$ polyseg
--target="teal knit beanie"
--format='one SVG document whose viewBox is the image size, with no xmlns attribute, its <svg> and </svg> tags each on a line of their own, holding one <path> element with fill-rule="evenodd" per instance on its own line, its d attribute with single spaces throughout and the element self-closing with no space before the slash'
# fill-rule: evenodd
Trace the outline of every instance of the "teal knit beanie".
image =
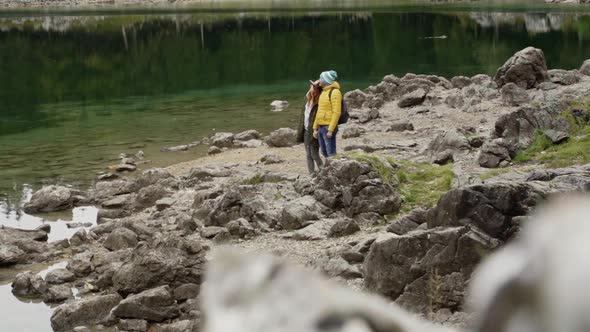
<svg viewBox="0 0 590 332">
<path fill-rule="evenodd" d="M 325 71 L 320 74 L 320 79 L 325 83 L 328 85 L 330 85 L 334 83 L 338 77 L 336 71 L 332 70 L 328 71 Z"/>
</svg>

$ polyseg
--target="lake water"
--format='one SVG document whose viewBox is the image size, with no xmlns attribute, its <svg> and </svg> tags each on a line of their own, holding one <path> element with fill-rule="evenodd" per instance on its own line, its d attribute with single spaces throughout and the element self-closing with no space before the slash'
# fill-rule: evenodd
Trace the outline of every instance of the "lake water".
<svg viewBox="0 0 590 332">
<path fill-rule="evenodd" d="M 550 68 L 577 68 L 590 54 L 590 17 L 584 13 L 536 10 L 512 6 L 507 10 L 473 7 L 456 9 L 436 6 L 429 10 L 411 7 L 382 7 L 355 11 L 322 9 L 260 12 L 195 12 L 140 14 L 88 13 L 72 15 L 0 13 L 0 198 L 15 208 L 22 198 L 23 183 L 34 187 L 44 183 L 68 183 L 86 186 L 97 174 L 116 162 L 119 154 L 143 151 L 149 163 L 140 167 L 164 166 L 204 154 L 205 146 L 181 153 L 160 152 L 161 147 L 191 142 L 219 131 L 236 131 L 253 128 L 266 133 L 277 127 L 293 126 L 309 79 L 316 78 L 321 70 L 336 69 L 345 91 L 378 82 L 385 74 L 426 73 L 450 77 L 459 74 L 493 73 L 514 52 L 530 45 L 544 49 Z M 269 103 L 277 98 L 291 101 L 291 109 L 284 113 L 269 113 Z"/>
</svg>

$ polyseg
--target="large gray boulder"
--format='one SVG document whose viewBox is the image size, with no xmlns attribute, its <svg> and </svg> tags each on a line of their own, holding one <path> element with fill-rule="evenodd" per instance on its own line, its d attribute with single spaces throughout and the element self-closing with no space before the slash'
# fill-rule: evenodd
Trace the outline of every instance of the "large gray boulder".
<svg viewBox="0 0 590 332">
<path fill-rule="evenodd" d="M 49 271 L 45 277 L 45 281 L 49 284 L 62 284 L 68 282 L 74 281 L 75 279 L 75 275 L 71 272 L 68 270 L 64 268 L 60 268 Z"/>
<path fill-rule="evenodd" d="M 464 226 L 447 228 L 438 228 L 411 232 L 400 236 L 391 233 L 378 236 L 372 246 L 364 262 L 365 280 L 365 287 L 369 290 L 381 294 L 414 311 L 427 313 L 431 302 L 434 306 L 457 310 L 462 303 L 464 290 L 472 272 L 484 253 L 488 252 L 497 246 L 500 242 Z M 435 287 L 437 294 L 431 294 Z"/>
<path fill-rule="evenodd" d="M 536 130 L 544 130 L 551 129 L 566 133 L 570 132 L 571 126 L 562 113 L 568 109 L 568 104 L 561 102 L 553 102 L 540 107 L 522 107 L 511 113 L 501 116 L 495 123 L 493 135 L 496 138 L 502 138 L 507 144 L 515 149 L 524 149 L 528 147 L 533 143 Z M 515 154 L 516 150 L 510 152 Z"/>
<path fill-rule="evenodd" d="M 21 273 L 17 274 L 14 280 L 11 285 L 12 289 L 12 293 L 17 296 L 34 297 L 38 297 L 42 295 L 47 292 L 48 286 L 44 279 L 40 276 L 29 271 L 26 271 Z"/>
<path fill-rule="evenodd" d="M 113 310 L 113 314 L 117 317 L 125 319 L 141 319 L 153 322 L 161 322 L 165 320 L 177 317 L 181 314 L 172 295 L 168 285 L 164 285 L 156 288 L 147 290 L 137 294 L 129 296 L 118 304 Z"/>
<path fill-rule="evenodd" d="M 283 229 L 289 230 L 302 228 L 307 225 L 312 221 L 320 219 L 322 216 L 322 208 L 318 202 L 313 197 L 308 195 L 289 202 L 281 211 L 281 216 L 278 223 Z"/>
<path fill-rule="evenodd" d="M 357 109 L 362 107 L 365 102 L 368 98 L 368 95 L 364 92 L 358 89 L 352 91 L 350 91 L 344 94 L 344 99 L 350 109 Z"/>
<path fill-rule="evenodd" d="M 502 100 L 506 105 L 513 106 L 517 106 L 523 104 L 529 103 L 529 96 L 525 89 L 522 88 L 511 82 L 506 84 L 501 88 L 501 92 Z"/>
<path fill-rule="evenodd" d="M 470 149 L 469 141 L 465 135 L 455 129 L 451 129 L 439 134 L 432 139 L 428 146 L 428 150 L 432 155 L 449 150 L 466 150 Z"/>
<path fill-rule="evenodd" d="M 39 230 L 24 230 L 7 227 L 0 227 L 0 267 L 10 265 L 21 263 L 22 264 L 43 260 L 44 254 L 47 254 L 47 243 L 48 235 L 46 231 L 38 229 Z"/>
<path fill-rule="evenodd" d="M 242 141 L 248 141 L 258 139 L 261 137 L 260 133 L 256 130 L 247 130 L 237 134 L 234 136 L 235 140 Z"/>
<path fill-rule="evenodd" d="M 427 223 L 430 228 L 439 227 L 454 227 L 466 225 L 470 225 L 477 228 L 489 236 L 504 241 L 510 239 L 517 229 L 518 225 L 512 221 L 514 217 L 527 215 L 546 194 L 540 190 L 529 184 L 520 182 L 506 183 L 501 182 L 481 185 L 475 185 L 451 190 L 441 196 L 436 206 L 428 211 Z"/>
<path fill-rule="evenodd" d="M 508 83 L 514 83 L 518 86 L 524 89 L 529 89 L 534 87 L 541 83 L 549 80 L 549 76 L 547 72 L 547 68 L 543 51 L 532 47 L 528 47 L 516 53 L 504 63 L 504 65 L 499 68 L 493 80 L 501 87 Z"/>
<path fill-rule="evenodd" d="M 138 293 L 145 290 L 162 285 L 169 285 L 173 287 L 188 283 L 200 283 L 203 266 L 205 259 L 201 244 L 190 240 L 172 235 L 166 235 L 157 238 L 136 248 L 131 255 L 126 258 L 120 268 L 116 270 L 112 278 L 114 289 L 121 294 Z"/>
<path fill-rule="evenodd" d="M 484 143 L 480 151 L 478 158 L 478 162 L 481 167 L 490 168 L 495 168 L 500 166 L 504 162 L 510 162 L 515 155 L 515 148 L 501 139 L 495 139 Z"/>
<path fill-rule="evenodd" d="M 120 227 L 113 230 L 106 239 L 102 246 L 112 251 L 120 250 L 127 248 L 133 248 L 138 242 L 138 238 L 136 233 L 127 228 Z"/>
<path fill-rule="evenodd" d="M 272 147 L 288 147 L 292 146 L 296 144 L 296 131 L 290 128 L 281 128 L 271 132 L 267 144 Z"/>
<path fill-rule="evenodd" d="M 209 143 L 211 146 L 215 146 L 219 148 L 228 148 L 232 147 L 234 139 L 234 134 L 225 132 L 221 132 L 217 133 L 209 139 Z"/>
<path fill-rule="evenodd" d="M 333 209 L 341 209 L 351 216 L 355 216 L 362 213 L 370 212 L 384 215 L 397 212 L 401 205 L 401 197 L 394 187 L 373 170 L 371 165 L 354 160 L 342 159 L 329 159 L 315 179 L 315 189 L 313 193 L 316 200 L 326 206 Z M 387 162 L 383 160 L 383 165 L 387 168 Z M 392 177 L 389 181 L 396 181 Z"/>
<path fill-rule="evenodd" d="M 405 108 L 419 105 L 423 103 L 425 99 L 427 94 L 425 90 L 421 88 L 419 88 L 403 95 L 398 103 L 398 107 L 403 108 Z"/>
<path fill-rule="evenodd" d="M 587 76 L 590 76 L 590 59 L 586 60 L 585 60 L 579 70 L 580 73 Z"/>
<path fill-rule="evenodd" d="M 111 311 L 122 299 L 120 295 L 116 294 L 110 294 L 106 295 L 89 297 L 64 304 L 56 308 L 51 317 L 51 326 L 54 331 L 66 331 L 71 330 L 75 327 L 83 325 L 95 325 L 104 322 L 108 317 Z"/>
<path fill-rule="evenodd" d="M 51 212 L 64 210 L 72 208 L 77 200 L 77 195 L 80 195 L 80 192 L 74 190 L 63 186 L 49 185 L 51 186 L 46 186 L 37 191 L 32 195 L 31 200 L 24 205 L 23 210 L 27 213 L 32 214 L 44 212 Z"/>
</svg>

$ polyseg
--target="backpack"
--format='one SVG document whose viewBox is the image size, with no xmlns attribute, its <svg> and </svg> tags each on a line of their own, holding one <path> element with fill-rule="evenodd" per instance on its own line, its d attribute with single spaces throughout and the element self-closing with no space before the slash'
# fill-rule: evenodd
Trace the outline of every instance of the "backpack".
<svg viewBox="0 0 590 332">
<path fill-rule="evenodd" d="M 341 113 L 338 123 L 338 125 L 347 123 L 349 119 L 350 116 L 347 109 L 347 104 L 345 100 L 344 101 L 344 96 L 342 96 Z M 329 93 L 329 98 L 331 104 L 331 96 L 334 89 L 331 89 Z"/>
</svg>

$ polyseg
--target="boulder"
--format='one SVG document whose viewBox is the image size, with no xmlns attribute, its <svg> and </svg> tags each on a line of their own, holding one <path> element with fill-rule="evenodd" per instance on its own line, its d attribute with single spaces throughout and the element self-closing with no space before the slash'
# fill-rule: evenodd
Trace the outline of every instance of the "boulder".
<svg viewBox="0 0 590 332">
<path fill-rule="evenodd" d="M 547 72 L 547 68 L 543 51 L 532 47 L 528 47 L 516 53 L 499 68 L 494 78 L 494 80 L 500 88 L 509 83 L 514 83 L 518 86 L 524 89 L 529 89 L 534 87 L 541 83 L 549 80 L 549 76 Z"/>
<path fill-rule="evenodd" d="M 456 76 L 451 79 L 451 83 L 455 89 L 456 88 L 461 89 L 470 85 L 473 83 L 471 79 L 469 77 L 461 76 Z"/>
<path fill-rule="evenodd" d="M 334 219 L 321 219 L 314 222 L 303 228 L 299 229 L 295 231 L 291 234 L 289 234 L 293 239 L 303 241 L 309 241 L 322 240 L 327 239 L 330 233 L 331 228 L 335 225 L 338 220 Z"/>
<path fill-rule="evenodd" d="M 411 131 L 415 130 L 413 124 L 407 121 L 398 121 L 400 122 L 395 122 L 390 125 L 386 130 L 388 132 L 396 132 Z"/>
<path fill-rule="evenodd" d="M 568 140 L 569 136 L 568 133 L 551 129 L 550 129 L 543 131 L 543 134 L 552 141 L 553 144 L 560 144 Z"/>
<path fill-rule="evenodd" d="M 285 110 L 289 107 L 289 103 L 286 101 L 274 100 L 276 101 L 271 102 L 270 107 L 271 105 L 271 111 L 274 112 L 281 112 Z"/>
<path fill-rule="evenodd" d="M 567 103 L 559 102 L 551 102 L 537 108 L 531 107 L 522 107 L 511 113 L 503 115 L 496 121 L 494 128 L 493 136 L 497 138 L 502 138 L 506 145 L 510 150 L 510 155 L 515 155 L 518 150 L 527 148 L 533 143 L 536 130 L 546 130 L 551 129 L 569 134 L 571 126 L 562 113 L 568 109 Z"/>
<path fill-rule="evenodd" d="M 457 92 L 449 94 L 446 98 L 444 102 L 447 106 L 452 108 L 459 109 L 463 107 L 465 103 L 464 99 L 461 93 Z"/>
<path fill-rule="evenodd" d="M 134 207 L 140 210 L 149 207 L 153 206 L 157 201 L 169 195 L 170 195 L 170 191 L 161 184 L 157 183 L 142 188 L 138 191 L 137 196 L 134 203 Z"/>
<path fill-rule="evenodd" d="M 61 186 L 51 185 L 49 186 L 45 186 L 33 194 L 29 202 L 25 203 L 23 209 L 25 213 L 34 214 L 44 212 L 49 212 L 60 211 L 72 208 L 77 199 L 77 197 L 80 193 L 69 188 Z"/>
<path fill-rule="evenodd" d="M 428 151 L 432 154 L 437 154 L 449 150 L 455 151 L 458 150 L 468 150 L 470 147 L 469 142 L 465 135 L 456 129 L 452 129 L 444 132 L 434 137 L 427 147 Z"/>
<path fill-rule="evenodd" d="M 208 148 L 207 154 L 209 155 L 213 155 L 222 153 L 224 151 L 220 148 L 215 146 L 212 146 Z"/>
<path fill-rule="evenodd" d="M 498 182 L 494 183 L 464 187 L 450 190 L 441 196 L 436 206 L 428 211 L 427 221 L 429 228 L 440 227 L 453 227 L 467 225 L 477 228 L 489 236 L 504 241 L 510 239 L 516 230 L 516 226 L 512 221 L 514 217 L 527 215 L 545 195 L 545 193 L 526 183 L 515 182 L 511 183 Z"/>
<path fill-rule="evenodd" d="M 315 262 L 315 265 L 319 267 L 320 270 L 330 277 L 339 277 L 345 279 L 353 279 L 362 278 L 363 276 L 358 267 L 352 265 L 343 258 L 339 256 L 333 257 L 325 257 Z"/>
<path fill-rule="evenodd" d="M 445 165 L 454 161 L 454 152 L 452 149 L 449 149 L 436 153 L 432 161 L 435 164 L 441 165 Z"/>
<path fill-rule="evenodd" d="M 38 297 L 42 295 L 47 292 L 48 286 L 42 277 L 29 271 L 18 273 L 11 285 L 12 289 L 12 293 L 17 296 L 32 297 Z"/>
<path fill-rule="evenodd" d="M 136 332 L 143 332 L 148 331 L 148 323 L 146 320 L 138 319 L 121 319 L 117 325 L 118 329 L 123 331 Z"/>
<path fill-rule="evenodd" d="M 67 286 L 63 285 L 54 285 L 48 287 L 47 291 L 43 295 L 43 301 L 47 303 L 55 303 L 62 302 L 68 299 L 73 298 L 73 294 L 71 288 Z"/>
<path fill-rule="evenodd" d="M 120 295 L 116 294 L 110 294 L 101 296 L 89 297 L 64 304 L 55 309 L 51 317 L 51 326 L 54 331 L 66 331 L 81 325 L 92 325 L 99 324 L 107 319 L 111 311 L 122 299 Z"/>
<path fill-rule="evenodd" d="M 90 260 L 91 256 L 88 254 L 82 253 L 84 254 L 78 254 L 73 257 L 68 263 L 66 267 L 68 270 L 78 277 L 83 277 L 87 276 L 95 269 Z"/>
<path fill-rule="evenodd" d="M 405 108 L 419 105 L 423 103 L 425 99 L 426 95 L 426 91 L 423 88 L 419 88 L 414 91 L 403 95 L 398 103 L 398 107 L 403 108 Z"/>
<path fill-rule="evenodd" d="M 291 201 L 283 207 L 278 224 L 284 229 L 290 230 L 299 229 L 307 225 L 312 221 L 320 219 L 323 215 L 321 205 L 311 196 L 304 196 L 302 197 Z"/>
<path fill-rule="evenodd" d="M 200 290 L 200 286 L 196 284 L 186 284 L 178 286 L 173 293 L 174 297 L 177 301 L 181 301 L 191 299 L 196 299 L 199 294 Z"/>
<path fill-rule="evenodd" d="M 226 132 L 219 132 L 212 136 L 209 140 L 209 144 L 210 146 L 214 146 L 220 148 L 231 148 L 233 144 L 234 138 L 234 134 Z"/>
<path fill-rule="evenodd" d="M 156 325 L 155 331 L 160 332 L 190 332 L 199 331 L 199 326 L 198 321 L 190 320 L 181 320 L 172 323 Z"/>
<path fill-rule="evenodd" d="M 378 118 L 379 118 L 380 114 L 380 112 L 375 108 L 371 108 L 367 110 L 362 110 L 362 111 L 358 113 L 358 121 L 361 123 L 366 123 Z"/>
<path fill-rule="evenodd" d="M 0 266 L 13 265 L 13 264 L 26 263 L 25 252 L 15 245 L 6 244 L 2 243 L 0 246 Z"/>
<path fill-rule="evenodd" d="M 490 168 L 495 168 L 499 166 L 502 162 L 506 161 L 510 161 L 515 155 L 512 151 L 513 149 L 501 139 L 497 139 L 495 140 L 489 141 L 483 144 L 480 153 L 478 157 L 478 162 L 481 167 Z"/>
<path fill-rule="evenodd" d="M 132 172 L 136 170 L 137 168 L 137 166 L 133 164 L 122 163 L 115 166 L 115 171 L 118 172 Z"/>
<path fill-rule="evenodd" d="M 256 233 L 256 231 L 247 220 L 243 218 L 238 218 L 240 219 L 233 220 L 227 223 L 226 227 L 229 232 L 232 236 L 236 236 L 240 238 L 248 238 L 254 236 Z"/>
<path fill-rule="evenodd" d="M 409 297 L 418 299 L 411 302 L 412 310 L 427 313 L 431 300 L 436 301 L 436 306 L 457 310 L 462 303 L 465 285 L 476 265 L 482 258 L 482 254 L 491 251 L 499 245 L 498 241 L 463 226 L 464 227 L 439 228 L 410 232 L 401 236 L 390 233 L 378 236 L 371 248 L 364 262 L 365 280 L 365 286 L 368 290 L 384 295 L 404 306 L 408 301 L 404 299 Z M 437 289 L 437 294 L 428 295 L 433 288 Z M 428 282 L 431 278 L 435 282 Z M 458 276 L 459 282 L 455 282 Z"/>
<path fill-rule="evenodd" d="M 586 60 L 585 60 L 579 70 L 580 73 L 584 75 L 590 76 L 590 59 Z"/>
<path fill-rule="evenodd" d="M 281 128 L 271 132 L 267 143 L 272 147 L 288 147 L 292 146 L 296 144 L 296 131 L 290 128 Z"/>
<path fill-rule="evenodd" d="M 276 164 L 284 162 L 284 161 L 280 156 L 271 154 L 266 154 L 268 155 L 264 155 L 260 160 L 260 162 L 264 163 L 265 165 Z"/>
<path fill-rule="evenodd" d="M 362 106 L 368 98 L 367 94 L 362 91 L 358 89 L 352 91 L 350 91 L 344 94 L 344 99 L 350 109 L 357 109 L 362 107 Z"/>
<path fill-rule="evenodd" d="M 188 283 L 200 284 L 203 265 L 205 261 L 204 254 L 200 243 L 173 235 L 163 235 L 135 248 L 130 256 L 125 258 L 121 267 L 116 270 L 112 278 L 114 289 L 121 294 L 138 293 L 147 289 L 163 285 L 169 285 L 173 287 Z"/>
<path fill-rule="evenodd" d="M 526 90 L 518 86 L 514 83 L 511 82 L 504 85 L 501 89 L 502 100 L 506 105 L 515 106 L 528 103 L 529 101 L 529 96 Z"/>
<path fill-rule="evenodd" d="M 575 84 L 581 81 L 581 74 L 577 71 L 569 71 L 561 69 L 553 69 L 548 71 L 549 78 L 552 83 L 563 85 L 570 85 Z"/>
<path fill-rule="evenodd" d="M 342 133 L 342 138 L 345 139 L 360 137 L 362 135 L 366 132 L 363 128 L 356 126 L 351 126 L 345 128 Z"/>
<path fill-rule="evenodd" d="M 176 201 L 173 198 L 169 197 L 164 197 L 164 198 L 157 200 L 155 204 L 158 211 L 162 211 L 169 208 L 173 206 Z"/>
<path fill-rule="evenodd" d="M 389 224 L 387 228 L 387 232 L 393 233 L 398 235 L 402 235 L 407 233 L 416 229 L 421 225 L 427 222 L 427 211 L 423 209 L 419 208 L 413 210 L 408 214 L 394 220 Z"/>
<path fill-rule="evenodd" d="M 141 319 L 153 322 L 161 322 L 165 320 L 177 317 L 181 314 L 172 295 L 168 285 L 158 287 L 144 291 L 138 294 L 130 295 L 119 303 L 112 311 L 115 317 L 126 319 Z"/>
<path fill-rule="evenodd" d="M 128 248 L 132 248 L 136 246 L 138 242 L 138 238 L 136 233 L 127 228 L 120 227 L 113 230 L 106 239 L 102 246 L 112 251 L 115 251 Z"/>
<path fill-rule="evenodd" d="M 247 141 L 259 139 L 262 135 L 256 130 L 246 130 L 235 135 L 234 138 L 236 140 L 243 141 Z"/>
<path fill-rule="evenodd" d="M 225 233 L 229 233 L 228 229 L 224 227 L 214 226 L 209 226 L 201 228 L 201 235 L 203 238 L 210 239 L 214 238 L 220 234 Z"/>
<path fill-rule="evenodd" d="M 391 184 L 398 180 L 394 177 L 383 179 L 373 169 L 371 165 L 354 160 L 339 159 L 329 159 L 314 180 L 315 186 L 313 193 L 314 197 L 317 201 L 330 208 L 343 210 L 349 217 L 369 212 L 384 215 L 397 212 L 401 205 L 401 197 Z M 384 167 L 388 167 L 388 161 L 381 161 Z"/>
<path fill-rule="evenodd" d="M 328 237 L 338 237 L 350 235 L 360 231 L 360 226 L 352 219 L 347 218 L 343 218 L 336 221 L 330 228 L 328 235 Z"/>
<path fill-rule="evenodd" d="M 48 272 L 45 277 L 45 281 L 49 284 L 62 284 L 68 282 L 74 281 L 75 279 L 75 275 L 71 272 L 68 270 L 64 268 L 57 268 L 59 269 L 55 269 Z"/>
</svg>

